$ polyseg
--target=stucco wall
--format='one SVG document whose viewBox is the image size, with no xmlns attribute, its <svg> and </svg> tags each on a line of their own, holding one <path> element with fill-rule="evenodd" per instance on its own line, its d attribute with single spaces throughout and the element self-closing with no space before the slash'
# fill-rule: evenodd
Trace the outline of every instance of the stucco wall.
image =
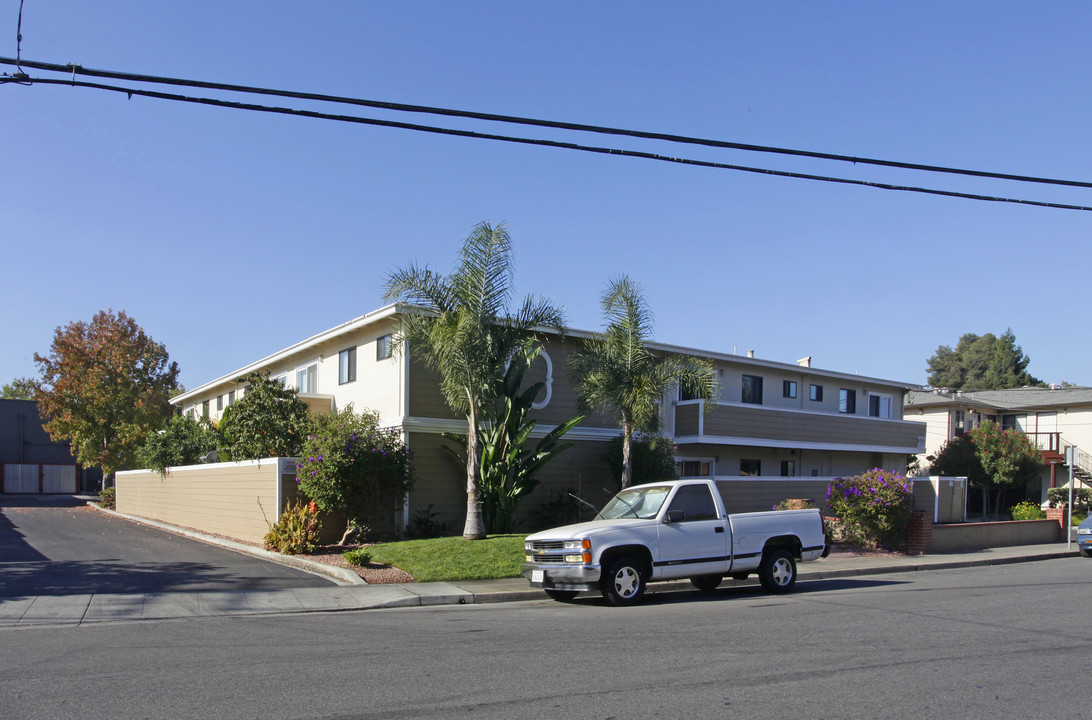
<svg viewBox="0 0 1092 720">
<path fill-rule="evenodd" d="M 1032 520 L 988 523 L 967 523 L 933 526 L 931 553 L 956 552 L 976 549 L 1049 543 L 1057 542 L 1058 522 L 1054 520 Z"/>
</svg>

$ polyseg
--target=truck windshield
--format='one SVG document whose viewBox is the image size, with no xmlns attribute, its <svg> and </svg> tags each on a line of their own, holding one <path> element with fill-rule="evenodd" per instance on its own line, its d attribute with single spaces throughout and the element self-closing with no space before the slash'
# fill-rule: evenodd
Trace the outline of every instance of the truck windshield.
<svg viewBox="0 0 1092 720">
<path fill-rule="evenodd" d="M 608 519 L 631 517 L 646 519 L 654 518 L 657 514 L 671 490 L 671 486 L 649 486 L 625 489 L 610 500 L 600 513 L 601 517 Z"/>
</svg>

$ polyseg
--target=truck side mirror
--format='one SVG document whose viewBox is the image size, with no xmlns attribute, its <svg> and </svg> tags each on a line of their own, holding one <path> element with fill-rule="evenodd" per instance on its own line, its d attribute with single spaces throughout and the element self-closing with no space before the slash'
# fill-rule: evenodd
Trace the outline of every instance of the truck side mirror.
<svg viewBox="0 0 1092 720">
<path fill-rule="evenodd" d="M 664 524 L 671 524 L 680 522 L 685 519 L 685 512 L 681 510 L 670 510 L 665 513 L 664 520 Z"/>
</svg>

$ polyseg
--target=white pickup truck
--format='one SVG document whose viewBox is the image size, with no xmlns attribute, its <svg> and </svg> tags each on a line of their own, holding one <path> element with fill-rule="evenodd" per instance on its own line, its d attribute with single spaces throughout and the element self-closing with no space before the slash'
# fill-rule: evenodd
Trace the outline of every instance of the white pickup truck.
<svg viewBox="0 0 1092 720">
<path fill-rule="evenodd" d="M 829 554 L 821 513 L 815 509 L 728 514 L 714 480 L 676 480 L 629 487 L 616 494 L 592 521 L 547 530 L 527 536 L 522 574 L 554 600 L 569 601 L 581 592 L 599 590 L 612 605 L 627 605 L 639 602 L 649 581 L 689 578 L 698 590 L 713 591 L 726 575 L 740 580 L 757 571 L 763 587 L 771 593 L 789 593 L 796 581 L 796 560 L 814 560 Z"/>
</svg>

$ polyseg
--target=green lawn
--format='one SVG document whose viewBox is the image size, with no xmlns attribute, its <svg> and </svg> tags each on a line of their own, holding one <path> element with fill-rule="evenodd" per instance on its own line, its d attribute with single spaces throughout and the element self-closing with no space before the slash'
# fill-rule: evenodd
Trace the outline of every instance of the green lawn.
<svg viewBox="0 0 1092 720">
<path fill-rule="evenodd" d="M 521 564 L 524 558 L 524 534 L 490 536 L 482 540 L 464 540 L 460 536 L 386 543 L 364 548 L 374 562 L 392 565 L 412 575 L 417 582 L 446 581 L 519 577 Z M 357 562 L 353 558 L 358 551 L 345 552 L 345 558 L 351 563 Z"/>
</svg>

